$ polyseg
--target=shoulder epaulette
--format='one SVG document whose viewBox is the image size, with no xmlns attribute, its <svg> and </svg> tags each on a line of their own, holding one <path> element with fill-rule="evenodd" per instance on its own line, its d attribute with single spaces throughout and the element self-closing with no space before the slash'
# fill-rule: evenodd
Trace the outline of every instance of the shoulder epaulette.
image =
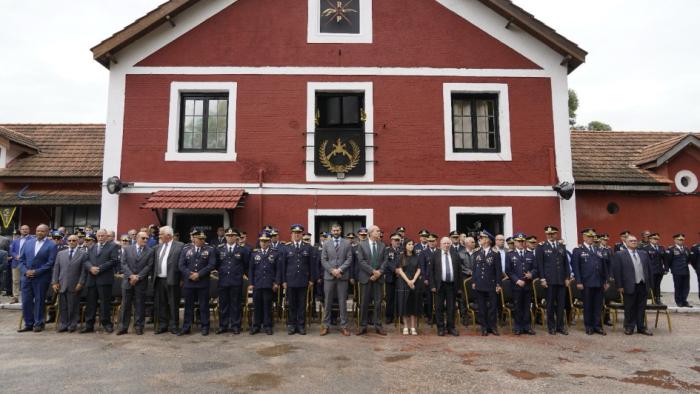
<svg viewBox="0 0 700 394">
<path fill-rule="evenodd" d="M 544 245 L 544 241 L 541 242 L 537 245 L 542 246 Z"/>
</svg>

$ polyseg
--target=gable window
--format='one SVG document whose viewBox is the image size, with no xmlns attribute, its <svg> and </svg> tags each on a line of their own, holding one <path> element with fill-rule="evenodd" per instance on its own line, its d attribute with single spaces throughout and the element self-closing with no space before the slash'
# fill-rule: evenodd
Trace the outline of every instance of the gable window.
<svg viewBox="0 0 700 394">
<path fill-rule="evenodd" d="M 307 43 L 372 43 L 372 0 L 308 0 L 308 22 Z"/>
<path fill-rule="evenodd" d="M 511 161 L 509 103 L 507 84 L 481 83 L 445 83 L 443 87 L 445 154 L 445 161 Z"/>
<path fill-rule="evenodd" d="M 454 93 L 452 97 L 452 114 L 453 152 L 500 152 L 498 125 L 498 97 L 494 94 L 466 94 Z"/>
<path fill-rule="evenodd" d="M 236 108 L 237 86 L 236 82 L 171 82 L 170 107 L 167 146 L 165 161 L 236 161 L 235 143 L 236 138 Z"/>
<path fill-rule="evenodd" d="M 316 101 L 317 103 L 317 130 L 331 129 L 336 130 L 340 129 L 361 130 L 364 126 L 362 122 L 363 102 L 363 93 L 317 93 Z"/>
<path fill-rule="evenodd" d="M 226 148 L 226 138 L 228 111 L 228 94 L 194 94 L 186 93 L 181 95 L 181 116 L 179 140 L 179 152 L 196 152 L 205 151 L 224 152 Z"/>
</svg>

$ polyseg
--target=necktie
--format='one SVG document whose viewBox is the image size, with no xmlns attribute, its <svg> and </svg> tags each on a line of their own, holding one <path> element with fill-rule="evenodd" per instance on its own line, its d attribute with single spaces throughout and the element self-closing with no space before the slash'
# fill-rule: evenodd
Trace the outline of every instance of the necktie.
<svg viewBox="0 0 700 394">
<path fill-rule="evenodd" d="M 339 246 L 339 240 L 337 237 L 334 242 L 335 242 L 335 251 L 338 252 Z"/>
<path fill-rule="evenodd" d="M 233 248 L 234 247 L 230 246 L 228 248 L 228 253 L 231 254 L 233 253 Z"/>
<path fill-rule="evenodd" d="M 445 264 L 447 269 L 446 270 L 446 282 L 451 282 L 452 280 L 452 268 L 449 260 L 447 251 L 445 251 L 444 254 Z"/>
<path fill-rule="evenodd" d="M 519 251 L 520 257 L 523 258 L 524 257 L 524 253 L 521 249 L 521 251 Z"/>
<path fill-rule="evenodd" d="M 141 255 L 141 247 L 137 247 L 137 257 L 140 257 Z"/>
<path fill-rule="evenodd" d="M 164 258 L 167 247 L 168 249 L 168 244 L 164 244 L 162 247 L 161 252 L 159 256 L 159 262 L 162 262 Z"/>
<path fill-rule="evenodd" d="M 69 260 L 73 260 L 72 259 L 74 253 L 74 249 L 72 248 L 71 248 L 69 254 Z"/>
<path fill-rule="evenodd" d="M 297 242 L 296 241 L 295 246 L 296 251 L 298 251 L 300 247 L 299 243 Z"/>
<path fill-rule="evenodd" d="M 195 254 L 199 254 L 199 247 L 196 247 L 195 250 Z"/>
<path fill-rule="evenodd" d="M 100 254 L 102 246 L 102 244 L 98 243 L 97 248 L 97 254 Z"/>
</svg>

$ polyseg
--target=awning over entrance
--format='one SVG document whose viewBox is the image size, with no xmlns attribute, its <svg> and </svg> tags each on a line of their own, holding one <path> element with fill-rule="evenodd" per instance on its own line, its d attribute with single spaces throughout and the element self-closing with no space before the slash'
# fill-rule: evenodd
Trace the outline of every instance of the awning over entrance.
<svg viewBox="0 0 700 394">
<path fill-rule="evenodd" d="M 186 191 L 182 190 L 170 191 L 159 191 L 151 194 L 141 208 L 146 209 L 235 209 L 243 206 L 245 197 L 248 194 L 242 189 L 234 189 L 230 190 L 208 190 Z"/>
<path fill-rule="evenodd" d="M 7 206 L 67 206 L 90 205 L 101 205 L 101 190 L 88 190 L 84 191 L 76 190 L 39 190 L 35 189 L 23 190 L 18 191 L 6 191 L 0 192 L 0 205 Z"/>
</svg>

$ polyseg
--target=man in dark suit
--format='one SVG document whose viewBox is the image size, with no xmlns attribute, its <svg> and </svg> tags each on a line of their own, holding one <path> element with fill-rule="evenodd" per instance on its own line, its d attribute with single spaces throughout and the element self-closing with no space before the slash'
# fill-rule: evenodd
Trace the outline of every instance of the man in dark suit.
<svg viewBox="0 0 700 394">
<path fill-rule="evenodd" d="M 338 224 L 334 224 L 331 229 L 331 238 L 323 244 L 321 251 L 321 264 L 324 270 L 323 281 L 325 300 L 324 298 L 323 321 L 320 333 L 321 336 L 327 335 L 331 324 L 331 314 L 334 297 L 337 297 L 339 303 L 340 317 L 340 331 L 343 336 L 351 335 L 347 328 L 347 305 L 348 283 L 350 275 L 350 269 L 352 261 L 352 247 L 349 241 L 342 238 L 342 227 Z"/>
<path fill-rule="evenodd" d="M 440 242 L 440 250 L 435 252 L 432 257 L 430 277 L 430 284 L 431 292 L 436 295 L 436 319 L 438 335 L 445 336 L 445 328 L 452 336 L 460 336 L 455 327 L 455 306 L 456 298 L 461 294 L 462 278 L 459 254 L 452 246 L 452 241 L 447 237 L 443 237 Z M 445 309 L 447 312 L 447 322 L 445 325 Z"/>
<path fill-rule="evenodd" d="M 243 278 L 249 273 L 250 251 L 246 247 L 239 244 L 238 240 L 239 234 L 238 230 L 229 228 L 225 233 L 226 242 L 217 248 L 218 294 L 220 314 L 219 323 L 219 327 L 216 331 L 216 335 L 231 331 L 235 335 L 240 334 L 242 317 L 243 297 Z"/>
<path fill-rule="evenodd" d="M 626 248 L 615 253 L 612 266 L 616 285 L 619 291 L 624 293 L 624 327 L 626 335 L 632 335 L 636 326 L 638 333 L 650 336 L 653 334 L 647 328 L 645 322 L 645 309 L 647 298 L 647 286 L 651 285 L 651 269 L 648 254 L 642 251 L 637 249 L 638 241 L 636 237 L 631 234 L 627 236 L 626 244 Z"/>
<path fill-rule="evenodd" d="M 120 321 L 120 325 L 117 335 L 122 335 L 127 333 L 130 323 L 133 304 L 135 311 L 134 315 L 135 325 L 135 330 L 137 335 L 142 335 L 143 333 L 145 318 L 145 308 L 146 294 L 148 286 L 148 278 L 154 264 L 154 254 L 155 248 L 148 247 L 147 242 L 150 238 L 146 232 L 141 232 L 137 234 L 136 245 L 130 245 L 123 248 L 121 256 L 121 266 L 124 277 L 122 281 L 122 303 Z"/>
<path fill-rule="evenodd" d="M 67 238 L 68 248 L 58 253 L 56 259 L 53 271 L 53 290 L 59 294 L 60 319 L 59 326 L 59 332 L 75 332 L 79 320 L 79 306 L 80 292 L 84 286 L 86 281 L 86 271 L 84 265 L 87 255 L 85 252 L 77 247 L 78 237 L 75 235 L 71 235 Z"/>
<path fill-rule="evenodd" d="M 44 330 L 44 304 L 47 290 L 51 280 L 53 267 L 57 251 L 56 245 L 47 237 L 49 230 L 48 225 L 42 224 L 36 227 L 36 238 L 26 240 L 19 257 L 19 267 L 21 276 L 22 304 L 25 326 L 19 332 L 33 331 L 40 332 Z"/>
<path fill-rule="evenodd" d="M 567 336 L 568 334 L 565 324 L 564 310 L 565 306 L 566 287 L 568 287 L 570 274 L 569 256 L 565 247 L 561 241 L 557 239 L 559 232 L 558 228 L 549 224 L 545 229 L 547 240 L 537 247 L 535 253 L 535 258 L 537 262 L 537 271 L 540 277 L 542 287 L 546 289 L 547 321 L 548 333 L 554 336 L 557 332 Z"/>
<path fill-rule="evenodd" d="M 192 236 L 193 244 L 181 252 L 178 265 L 184 280 L 183 290 L 185 301 L 185 309 L 183 325 L 177 335 L 180 336 L 189 334 L 194 320 L 194 314 L 195 302 L 197 300 L 200 314 L 201 330 L 201 335 L 206 336 L 209 334 L 210 315 L 209 302 L 210 272 L 216 268 L 216 254 L 214 248 L 206 244 L 206 234 L 202 231 L 197 231 Z"/>
<path fill-rule="evenodd" d="M 379 236 L 381 229 L 377 226 L 372 226 L 369 230 L 369 238 L 361 242 L 357 250 L 358 257 L 357 278 L 359 283 L 360 301 L 360 323 L 358 335 L 363 335 L 367 333 L 368 318 L 368 314 L 370 303 L 374 302 L 373 321 L 376 333 L 380 335 L 387 335 L 382 326 L 381 312 L 382 296 L 382 290 L 384 281 L 383 266 L 385 247 L 384 243 L 380 240 Z"/>
<path fill-rule="evenodd" d="M 100 304 L 100 322 L 102 326 L 107 333 L 113 333 L 113 325 L 111 317 L 111 310 L 112 288 L 114 281 L 115 268 L 119 263 L 118 257 L 119 253 L 119 246 L 112 242 L 108 242 L 108 232 L 104 229 L 99 229 L 96 235 L 98 243 L 94 245 L 87 250 L 88 258 L 85 263 L 85 268 L 88 274 L 87 283 L 88 288 L 85 326 L 80 333 L 85 333 L 94 332 L 94 327 L 96 316 L 98 297 Z"/>
<path fill-rule="evenodd" d="M 281 248 L 279 265 L 277 272 L 279 276 L 278 283 L 282 283 L 289 308 L 287 319 L 287 328 L 289 336 L 298 333 L 306 336 L 305 322 L 306 318 L 307 290 L 313 282 L 313 278 L 318 274 L 314 273 L 316 269 L 313 258 L 313 247 L 302 242 L 304 227 L 300 224 L 294 224 L 291 228 L 291 242 Z"/>
<path fill-rule="evenodd" d="M 426 248 L 422 249 L 419 255 L 419 261 L 424 289 L 430 289 L 430 274 L 433 255 L 440 249 L 437 246 L 437 234 L 429 234 L 426 238 L 428 243 Z M 431 325 L 434 320 L 433 312 L 434 298 L 434 293 L 425 290 L 424 295 L 424 313 Z"/>
<path fill-rule="evenodd" d="M 587 336 L 596 333 L 602 335 L 607 335 L 602 327 L 601 315 L 603 304 L 603 296 L 604 292 L 608 287 L 608 275 L 607 268 L 609 264 L 606 262 L 600 249 L 593 244 L 593 240 L 596 235 L 594 229 L 587 228 L 582 231 L 583 239 L 583 243 L 573 250 L 572 255 L 572 265 L 577 283 L 576 285 L 578 289 L 583 291 L 584 297 L 584 323 Z M 626 246 L 620 249 L 625 250 Z"/>
<path fill-rule="evenodd" d="M 525 248 L 526 235 L 522 233 L 516 233 L 513 237 L 515 247 L 507 254 L 505 268 L 506 274 L 510 279 L 513 297 L 513 312 L 515 321 L 513 331 L 515 335 L 525 334 L 534 335 L 535 333 L 532 329 L 530 316 L 531 304 L 531 287 L 533 278 L 537 277 L 535 258 L 534 253 Z"/>
<path fill-rule="evenodd" d="M 154 258 L 154 266 L 152 278 L 154 282 L 153 286 L 155 293 L 155 305 L 157 312 L 157 323 L 155 334 L 161 334 L 169 331 L 173 334 L 177 334 L 179 329 L 179 314 L 182 280 L 178 265 L 180 256 L 184 246 L 182 242 L 175 241 L 172 227 L 168 226 L 164 226 L 159 229 L 160 244 L 156 248 Z"/>
<path fill-rule="evenodd" d="M 385 249 L 384 258 L 382 265 L 384 280 L 385 314 L 385 318 L 386 324 L 392 324 L 394 320 L 396 297 L 396 285 L 397 277 L 395 271 L 400 265 L 400 261 L 402 252 L 401 245 L 402 239 L 400 235 L 396 233 L 390 235 L 390 243 L 389 247 Z"/>
<path fill-rule="evenodd" d="M 649 242 L 645 247 L 639 246 L 639 249 L 644 249 L 649 256 L 652 279 L 651 277 L 652 282 L 647 284 L 647 286 L 652 288 L 654 295 L 654 303 L 661 304 L 661 284 L 663 277 L 668 272 L 668 266 L 667 261 L 668 255 L 666 249 L 659 244 L 660 235 L 656 232 L 649 235 Z"/>
<path fill-rule="evenodd" d="M 501 290 L 501 282 L 503 274 L 501 270 L 502 265 L 500 252 L 493 247 L 494 236 L 487 231 L 483 230 L 480 235 L 480 239 L 481 249 L 474 256 L 472 287 L 475 291 L 482 336 L 487 336 L 489 332 L 496 336 L 500 335 L 497 328 L 497 316 L 498 294 Z"/>
<path fill-rule="evenodd" d="M 684 233 L 673 234 L 674 244 L 667 249 L 669 265 L 673 277 L 674 287 L 674 296 L 677 307 L 692 307 L 687 300 L 690 288 L 690 272 L 689 265 L 692 261 L 691 251 L 684 245 L 685 235 Z"/>
</svg>

